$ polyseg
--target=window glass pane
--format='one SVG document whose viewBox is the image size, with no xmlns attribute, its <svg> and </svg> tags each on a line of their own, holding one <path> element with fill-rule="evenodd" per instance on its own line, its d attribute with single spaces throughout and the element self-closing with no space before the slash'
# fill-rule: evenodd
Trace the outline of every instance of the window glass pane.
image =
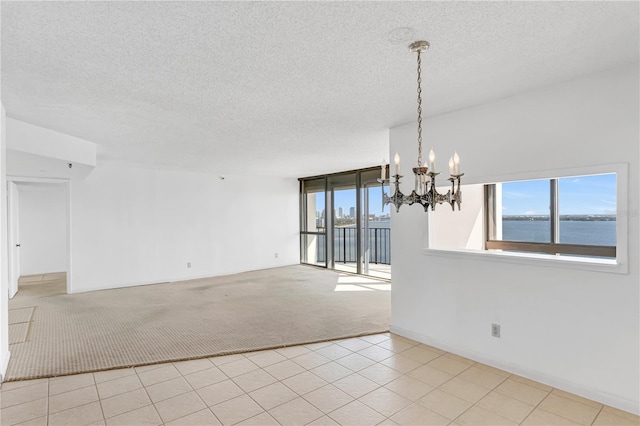
<svg viewBox="0 0 640 426">
<path fill-rule="evenodd" d="M 326 266 L 325 235 L 321 234 L 302 234 L 301 237 L 302 248 L 301 246 L 302 256 L 302 262 L 322 266 Z"/>
<path fill-rule="evenodd" d="M 346 187 L 334 186 L 333 189 L 334 212 L 333 221 L 333 249 L 334 265 L 335 269 L 345 270 L 351 272 L 357 272 L 357 217 L 356 213 L 357 193 L 355 186 L 350 185 Z M 355 183 L 355 175 L 337 176 L 344 182 L 345 177 L 350 177 Z"/>
<path fill-rule="evenodd" d="M 540 242 L 551 242 L 549 213 L 550 199 L 550 180 L 533 180 L 528 181 L 509 182 L 501 184 L 501 191 L 502 205 L 497 207 L 496 215 L 502 213 L 502 240 L 507 241 Z"/>
<path fill-rule="evenodd" d="M 302 180 L 303 205 L 302 218 L 301 222 L 302 226 L 302 231 L 313 232 L 325 232 L 325 178 Z"/>
<path fill-rule="evenodd" d="M 616 211 L 617 207 L 616 194 L 616 174 L 604 174 L 563 178 L 559 179 L 560 243 L 590 245 L 616 246 Z"/>
<path fill-rule="evenodd" d="M 304 220 L 304 230 L 310 232 L 325 232 L 325 191 L 320 192 L 310 192 L 304 194 L 306 209 Z"/>
<path fill-rule="evenodd" d="M 356 216 L 356 188 L 334 188 L 334 222 L 336 227 L 342 227 L 346 226 L 355 227 L 357 217 Z"/>
</svg>

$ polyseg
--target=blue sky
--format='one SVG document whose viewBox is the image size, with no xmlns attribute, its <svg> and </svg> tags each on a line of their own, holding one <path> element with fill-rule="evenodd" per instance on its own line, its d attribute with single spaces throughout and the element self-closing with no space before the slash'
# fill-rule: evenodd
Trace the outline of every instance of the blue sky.
<svg viewBox="0 0 640 426">
<path fill-rule="evenodd" d="M 598 175 L 562 178 L 559 179 L 559 206 L 561 215 L 572 214 L 616 214 L 616 174 L 610 174 L 606 175 Z M 544 179 L 539 181 L 527 181 L 503 183 L 502 187 L 503 193 L 503 215 L 549 215 L 549 181 Z"/>
<path fill-rule="evenodd" d="M 349 209 L 356 206 L 356 194 L 355 189 L 350 189 L 348 190 L 336 190 L 334 197 L 335 206 L 336 212 L 341 206 L 343 209 L 345 214 L 349 214 Z M 389 213 L 389 206 L 385 206 L 384 211 L 382 209 L 382 196 L 380 187 L 369 188 L 369 213 L 374 214 L 378 216 Z M 388 194 L 388 187 L 385 188 Z"/>
</svg>

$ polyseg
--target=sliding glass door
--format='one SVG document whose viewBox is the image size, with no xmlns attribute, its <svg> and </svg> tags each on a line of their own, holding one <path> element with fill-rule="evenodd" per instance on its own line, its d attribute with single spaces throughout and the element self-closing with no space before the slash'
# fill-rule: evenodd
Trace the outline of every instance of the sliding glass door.
<svg viewBox="0 0 640 426">
<path fill-rule="evenodd" d="M 390 278 L 390 235 L 389 208 L 382 205 L 382 190 L 379 182 L 380 170 L 372 168 L 305 179 L 301 179 L 301 262 L 354 273 Z"/>
<path fill-rule="evenodd" d="M 333 243 L 333 262 L 331 268 L 359 274 L 358 261 L 361 256 L 360 247 L 358 243 L 360 234 L 360 222 L 357 181 L 357 173 L 344 174 L 328 176 L 328 192 L 333 203 L 333 213 L 331 217 L 331 239 Z"/>
<path fill-rule="evenodd" d="M 363 250 L 361 274 L 390 278 L 391 274 L 390 241 L 390 225 L 389 206 L 384 206 L 382 202 L 382 190 L 381 185 L 376 179 L 380 177 L 379 170 L 361 173 L 363 217 L 362 224 L 362 244 Z"/>
</svg>

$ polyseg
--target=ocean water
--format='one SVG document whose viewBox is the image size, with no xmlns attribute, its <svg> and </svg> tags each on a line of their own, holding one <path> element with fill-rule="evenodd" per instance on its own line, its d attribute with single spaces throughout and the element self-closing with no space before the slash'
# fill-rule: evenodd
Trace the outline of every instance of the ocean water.
<svg viewBox="0 0 640 426">
<path fill-rule="evenodd" d="M 616 246 L 616 221 L 572 221 L 560 220 L 560 243 L 591 245 Z M 508 241 L 539 242 L 549 242 L 550 228 L 550 221 L 532 220 L 503 220 L 503 240 Z M 390 264 L 391 260 L 390 251 L 390 241 L 391 237 L 389 221 L 370 222 L 369 254 L 371 262 Z M 334 236 L 334 251 L 336 258 L 336 262 L 356 262 L 356 231 L 354 226 L 348 226 L 343 228 L 336 228 Z M 323 236 L 317 239 L 317 254 L 319 262 L 324 262 L 325 256 L 324 247 L 325 241 Z M 373 228 L 382 228 L 377 231 Z"/>
<path fill-rule="evenodd" d="M 616 221 L 564 221 L 560 220 L 560 243 L 573 244 L 593 245 L 612 246 L 616 245 Z M 514 220 L 503 220 L 502 224 L 503 228 L 503 240 L 508 241 L 549 242 L 550 230 L 550 222 L 536 220 L 532 221 Z"/>
</svg>

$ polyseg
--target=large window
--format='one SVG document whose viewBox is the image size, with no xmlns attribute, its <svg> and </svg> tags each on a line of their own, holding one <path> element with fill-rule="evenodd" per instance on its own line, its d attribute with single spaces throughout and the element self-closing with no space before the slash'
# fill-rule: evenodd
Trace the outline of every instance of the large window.
<svg viewBox="0 0 640 426">
<path fill-rule="evenodd" d="M 300 179 L 301 197 L 301 262 L 333 269 L 386 278 L 390 278 L 391 267 L 390 250 L 390 229 L 389 206 L 382 206 L 382 188 L 377 180 L 380 176 L 380 168 L 376 167 Z"/>
<path fill-rule="evenodd" d="M 485 186 L 486 212 L 486 249 L 493 250 L 520 251 L 550 254 L 612 258 L 616 258 L 616 173 L 498 183 Z"/>
</svg>

